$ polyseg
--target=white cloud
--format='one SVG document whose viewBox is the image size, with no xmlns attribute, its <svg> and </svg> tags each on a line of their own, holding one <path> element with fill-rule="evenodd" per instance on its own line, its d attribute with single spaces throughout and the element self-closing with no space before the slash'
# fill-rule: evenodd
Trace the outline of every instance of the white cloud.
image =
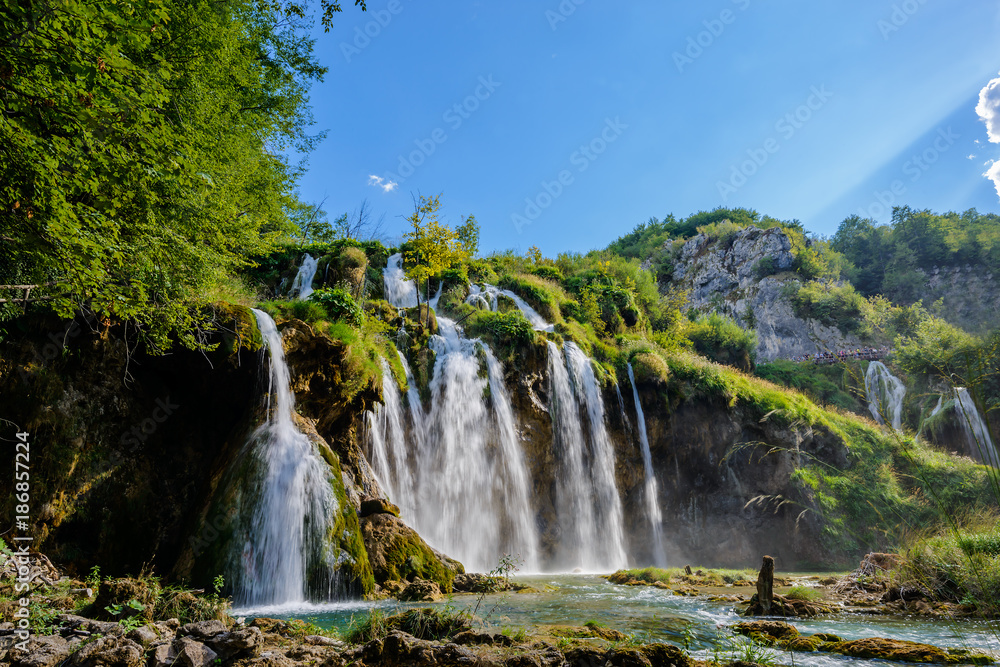
<svg viewBox="0 0 1000 667">
<path fill-rule="evenodd" d="M 998 160 L 993 162 L 989 169 L 983 174 L 984 176 L 993 182 L 999 196 L 1000 194 L 1000 160 Z"/>
<path fill-rule="evenodd" d="M 376 175 L 370 175 L 369 177 L 368 184 L 376 187 L 380 187 L 385 193 L 389 193 L 397 189 L 398 183 L 394 181 L 385 179 Z"/>
<path fill-rule="evenodd" d="M 976 112 L 986 125 L 989 141 L 995 143 L 1000 143 L 1000 75 L 998 77 L 988 82 L 980 92 L 979 101 L 976 107 Z"/>
</svg>

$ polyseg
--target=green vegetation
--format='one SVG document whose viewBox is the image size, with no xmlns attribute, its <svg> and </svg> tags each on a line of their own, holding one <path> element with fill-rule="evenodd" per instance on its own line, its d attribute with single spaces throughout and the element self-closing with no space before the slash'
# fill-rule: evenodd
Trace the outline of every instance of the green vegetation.
<svg viewBox="0 0 1000 667">
<path fill-rule="evenodd" d="M 892 575 L 892 585 L 925 591 L 934 599 L 962 604 L 974 608 L 976 612 L 985 616 L 1000 616 L 1000 527 L 997 516 L 989 511 L 962 521 L 952 529 L 930 534 L 922 532 L 911 538 L 901 551 L 902 564 Z"/>
<path fill-rule="evenodd" d="M 814 588 L 798 585 L 791 588 L 785 595 L 785 597 L 794 600 L 801 600 L 809 602 L 817 601 L 823 598 L 823 592 Z"/>
<path fill-rule="evenodd" d="M 755 582 L 758 574 L 752 570 L 710 569 L 692 568 L 693 572 L 689 574 L 682 568 L 664 568 L 648 567 L 643 569 L 631 570 L 620 570 L 607 576 L 608 581 L 617 584 L 635 585 L 642 584 L 682 584 L 706 586 L 723 586 L 728 584 L 749 585 Z"/>
<path fill-rule="evenodd" d="M 832 248 L 843 255 L 848 262 L 844 273 L 863 295 L 881 294 L 897 302 L 908 305 L 920 298 L 920 289 L 925 280 L 920 270 L 927 271 L 934 267 L 963 266 L 967 264 L 981 266 L 983 273 L 1000 271 L 1000 217 L 994 214 L 980 214 L 974 208 L 962 213 L 935 214 L 927 210 L 917 211 L 905 206 L 894 208 L 891 225 L 879 226 L 873 221 L 854 215 L 844 219 L 832 241 Z"/>
<path fill-rule="evenodd" d="M 467 612 L 448 607 L 442 609 L 429 608 L 413 609 L 388 616 L 382 609 L 374 608 L 367 616 L 352 622 L 345 636 L 345 640 L 353 644 L 363 644 L 373 640 L 383 640 L 392 630 L 401 630 L 419 639 L 432 640 L 442 640 L 472 628 L 473 617 Z"/>
<path fill-rule="evenodd" d="M 713 313 L 707 316 L 699 316 L 691 323 L 686 332 L 696 351 L 709 359 L 747 371 L 752 370 L 755 363 L 757 340 L 756 334 L 741 327 L 731 319 L 717 313 Z"/>
<path fill-rule="evenodd" d="M 776 384 L 802 391 L 818 404 L 827 405 L 867 415 L 867 405 L 864 389 L 864 373 L 863 362 L 850 361 L 838 364 L 818 365 L 811 362 L 798 362 L 779 359 L 769 363 L 757 365 L 754 372 L 757 376 Z"/>
</svg>

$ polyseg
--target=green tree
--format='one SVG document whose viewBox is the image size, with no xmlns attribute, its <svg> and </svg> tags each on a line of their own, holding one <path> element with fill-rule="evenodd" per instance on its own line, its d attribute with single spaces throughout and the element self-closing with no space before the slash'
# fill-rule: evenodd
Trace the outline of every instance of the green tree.
<svg viewBox="0 0 1000 667">
<path fill-rule="evenodd" d="M 403 256 L 407 264 L 406 275 L 419 286 L 426 285 L 431 277 L 467 259 L 468 255 L 460 242 L 456 232 L 440 221 L 440 195 L 428 197 L 421 196 L 414 203 L 414 212 L 406 218 L 413 228 L 404 235 L 408 248 Z"/>
<path fill-rule="evenodd" d="M 283 157 L 286 149 L 308 151 L 316 140 L 304 131 L 311 121 L 306 94 L 309 83 L 322 77 L 300 8 L 246 0 L 138 0 L 128 3 L 75 0 L 12 0 L 6 4 L 0 30 L 0 261 L 3 284 L 34 284 L 31 301 L 43 301 L 64 317 L 82 305 L 103 318 L 131 321 L 153 348 L 169 346 L 172 333 L 188 346 L 198 344 L 191 331 L 204 322 L 198 308 L 217 283 L 289 230 L 288 210 L 297 173 Z"/>
<path fill-rule="evenodd" d="M 469 215 L 455 230 L 459 241 L 466 254 L 471 258 L 478 256 L 480 233 L 480 227 L 474 215 Z"/>
</svg>

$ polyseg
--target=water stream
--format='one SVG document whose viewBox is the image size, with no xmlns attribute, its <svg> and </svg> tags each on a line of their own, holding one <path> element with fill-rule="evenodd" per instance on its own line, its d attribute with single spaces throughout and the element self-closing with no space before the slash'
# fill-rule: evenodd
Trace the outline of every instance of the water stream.
<svg viewBox="0 0 1000 667">
<path fill-rule="evenodd" d="M 234 601 L 237 606 L 295 604 L 309 599 L 328 600 L 337 596 L 333 572 L 334 562 L 326 540 L 338 504 L 332 492 L 329 469 L 310 440 L 296 427 L 293 420 L 294 400 L 280 335 L 272 318 L 262 311 L 253 310 L 270 358 L 267 400 L 267 419 L 250 437 L 240 457 L 248 459 L 254 473 L 241 479 L 243 486 L 239 496 L 251 499 L 243 506 L 244 514 L 233 522 L 242 527 L 242 545 L 237 543 L 238 557 L 233 559 L 227 577 L 234 590 Z"/>
<path fill-rule="evenodd" d="M 640 443 L 644 469 L 644 494 L 646 517 L 650 525 L 653 550 L 653 564 L 659 567 L 666 567 L 666 563 L 662 532 L 662 515 L 658 501 L 658 489 L 652 462 L 645 420 L 638 391 L 636 386 L 633 368 L 629 362 L 627 366 L 629 379 L 632 386 L 634 402 L 635 402 Z"/>
<path fill-rule="evenodd" d="M 970 451 L 983 463 L 1000 469 L 1000 460 L 986 424 L 982 418 L 972 397 L 967 389 L 963 387 L 955 387 L 955 405 L 962 428 L 966 435 Z"/>
<path fill-rule="evenodd" d="M 745 620 L 734 612 L 735 603 L 708 600 L 706 596 L 686 597 L 653 587 L 613 585 L 594 575 L 539 575 L 515 577 L 539 591 L 534 593 L 486 596 L 479 609 L 496 609 L 488 621 L 495 629 L 500 626 L 530 628 L 536 625 L 581 625 L 592 620 L 648 641 L 666 642 L 682 647 L 689 638 L 692 656 L 702 660 L 711 660 L 716 649 L 724 660 L 731 657 L 726 627 Z M 943 647 L 970 648 L 998 652 L 1000 645 L 995 622 L 964 620 L 956 623 L 941 619 L 886 617 L 875 615 L 842 614 L 811 619 L 788 619 L 802 634 L 833 633 L 845 639 L 857 639 L 874 636 L 928 643 Z M 370 608 L 379 607 L 390 613 L 415 606 L 426 607 L 427 603 L 364 603 L 303 608 L 298 616 L 324 626 L 347 630 L 352 618 L 362 617 Z M 843 667 L 847 665 L 870 665 L 872 661 L 855 659 L 832 654 L 782 651 L 770 651 L 776 664 L 815 667 Z M 475 607 L 475 596 L 459 596 L 445 603 L 461 609 Z M 732 587 L 719 592 L 749 596 L 754 590 L 750 587 Z"/>
<path fill-rule="evenodd" d="M 295 296 L 299 299 L 307 299 L 313 292 L 312 284 L 318 265 L 318 258 L 313 258 L 310 254 L 305 254 L 302 262 L 289 291 L 289 296 Z"/>
<path fill-rule="evenodd" d="M 869 410 L 876 422 L 891 425 L 894 430 L 900 431 L 902 427 L 902 405 L 906 392 L 905 384 L 893 375 L 881 361 L 871 361 L 865 374 L 865 387 Z"/>
</svg>

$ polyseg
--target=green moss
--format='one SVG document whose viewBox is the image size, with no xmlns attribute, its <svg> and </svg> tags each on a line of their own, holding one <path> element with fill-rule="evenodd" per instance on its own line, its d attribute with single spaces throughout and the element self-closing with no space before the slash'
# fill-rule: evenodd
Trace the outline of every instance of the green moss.
<svg viewBox="0 0 1000 667">
<path fill-rule="evenodd" d="M 451 594 L 453 582 L 456 572 L 445 565 L 437 555 L 413 532 L 411 538 L 397 533 L 388 545 L 384 545 L 386 566 L 386 575 L 388 580 L 404 581 L 419 578 L 438 583 L 443 592 Z"/>
<path fill-rule="evenodd" d="M 364 543 L 360 528 L 357 512 L 348 500 L 341 474 L 340 462 L 335 453 L 328 449 L 323 453 L 334 474 L 331 477 L 331 484 L 338 506 L 334 524 L 329 531 L 329 540 L 349 557 L 338 564 L 337 569 L 346 570 L 345 575 L 354 583 L 351 587 L 356 592 L 368 597 L 374 590 L 375 583 L 373 572 Z"/>
</svg>

